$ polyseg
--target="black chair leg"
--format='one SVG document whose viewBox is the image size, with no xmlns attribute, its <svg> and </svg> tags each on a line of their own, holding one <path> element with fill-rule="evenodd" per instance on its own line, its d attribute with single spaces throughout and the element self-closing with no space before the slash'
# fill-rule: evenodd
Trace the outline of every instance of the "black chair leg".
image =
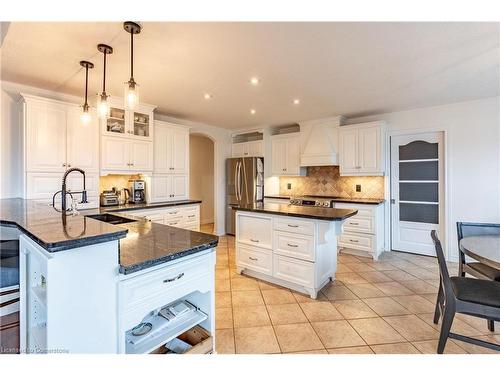
<svg viewBox="0 0 500 375">
<path fill-rule="evenodd" d="M 494 332 L 495 330 L 495 322 L 492 320 L 488 320 L 488 327 L 489 331 Z"/>
<path fill-rule="evenodd" d="M 454 310 L 452 311 L 449 306 L 445 306 L 441 328 L 439 340 L 437 351 L 438 355 L 443 353 L 451 328 L 455 314 Z"/>
<path fill-rule="evenodd" d="M 440 316 L 440 306 L 442 306 L 443 292 L 441 283 L 440 283 L 438 292 L 435 310 L 434 317 L 433 322 L 434 320 L 434 324 L 438 324 Z"/>
</svg>

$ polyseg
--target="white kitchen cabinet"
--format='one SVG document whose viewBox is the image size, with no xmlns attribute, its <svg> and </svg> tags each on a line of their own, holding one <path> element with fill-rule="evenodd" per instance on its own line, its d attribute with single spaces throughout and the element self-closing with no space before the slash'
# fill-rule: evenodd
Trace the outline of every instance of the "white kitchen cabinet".
<svg viewBox="0 0 500 375">
<path fill-rule="evenodd" d="M 150 201 L 155 202 L 176 201 L 189 199 L 189 175 L 177 175 L 155 174 L 149 179 L 151 180 Z"/>
<path fill-rule="evenodd" d="M 264 140 L 258 140 L 256 141 L 252 141 L 236 143 L 232 143 L 232 157 L 264 157 Z"/>
<path fill-rule="evenodd" d="M 177 200 L 184 200 L 189 198 L 188 185 L 188 175 L 170 175 L 170 181 L 171 186 L 170 190 L 171 194 L 170 200 L 174 201 Z"/>
<path fill-rule="evenodd" d="M 129 140 L 130 154 L 130 170 L 139 172 L 146 171 L 151 171 L 153 168 L 153 146 L 152 142 L 143 141 L 137 140 Z"/>
<path fill-rule="evenodd" d="M 346 176 L 353 175 L 370 176 L 383 175 L 385 170 L 384 152 L 385 146 L 385 124 L 381 121 L 361 124 L 344 126 L 340 127 L 339 134 L 340 164 L 340 175 Z"/>
<path fill-rule="evenodd" d="M 152 141 L 154 132 L 153 121 L 153 112 L 156 107 L 146 104 L 140 103 L 135 110 L 128 110 L 123 108 L 122 99 L 112 97 L 114 98 L 109 98 L 110 106 L 110 111 L 109 116 L 101 121 L 102 136 L 112 136 L 129 139 L 148 141 Z"/>
<path fill-rule="evenodd" d="M 153 143 L 147 141 L 133 140 L 116 137 L 102 136 L 101 139 L 101 174 L 106 174 L 112 172 L 151 172 L 153 168 Z"/>
<path fill-rule="evenodd" d="M 154 156 L 154 173 L 181 174 L 185 174 L 189 173 L 189 131 L 187 128 L 160 121 L 155 121 Z"/>
<path fill-rule="evenodd" d="M 153 208 L 141 210 L 123 212 L 139 218 L 145 218 L 152 221 L 163 224 L 191 230 L 199 231 L 200 223 L 200 204 L 189 204 L 187 205 L 182 205 L 171 207 L 157 208 Z"/>
<path fill-rule="evenodd" d="M 94 110 L 92 113 L 92 121 L 88 124 L 82 125 L 80 118 L 81 114 L 81 109 L 78 107 L 74 108 L 70 108 L 67 113 L 67 167 L 77 167 L 82 169 L 87 172 L 97 173 L 99 170 L 99 141 L 98 120 Z"/>
<path fill-rule="evenodd" d="M 288 135 L 277 135 L 272 137 L 271 145 L 272 149 L 272 175 L 295 176 L 304 175 L 305 169 L 300 167 L 300 140 L 299 135 L 291 134 L 293 135 L 286 134 Z"/>
</svg>

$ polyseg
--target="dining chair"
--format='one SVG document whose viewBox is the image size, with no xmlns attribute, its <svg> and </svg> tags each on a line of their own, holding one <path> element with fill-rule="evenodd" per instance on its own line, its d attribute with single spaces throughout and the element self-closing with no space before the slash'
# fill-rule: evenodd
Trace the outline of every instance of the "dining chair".
<svg viewBox="0 0 500 375">
<path fill-rule="evenodd" d="M 450 277 L 448 271 L 441 243 L 435 230 L 431 230 L 431 237 L 434 243 L 439 265 L 440 275 L 440 282 L 434 317 L 434 323 L 437 324 L 442 315 L 442 321 L 437 353 L 442 355 L 448 338 L 454 339 L 495 350 L 500 351 L 500 345 L 493 343 L 451 332 L 450 331 L 456 313 L 460 313 L 494 321 L 500 321 L 500 283 L 495 281 L 489 280 L 468 278 L 460 276 Z"/>
<path fill-rule="evenodd" d="M 477 278 L 483 279 L 500 281 L 500 271 L 485 264 L 480 262 L 466 262 L 466 257 L 460 248 L 460 242 L 463 238 L 473 236 L 500 235 L 500 224 L 483 223 L 457 222 L 458 250 L 459 248 L 459 276 L 466 276 L 467 273 Z M 494 321 L 488 321 L 488 327 L 491 332 L 495 332 Z"/>
</svg>

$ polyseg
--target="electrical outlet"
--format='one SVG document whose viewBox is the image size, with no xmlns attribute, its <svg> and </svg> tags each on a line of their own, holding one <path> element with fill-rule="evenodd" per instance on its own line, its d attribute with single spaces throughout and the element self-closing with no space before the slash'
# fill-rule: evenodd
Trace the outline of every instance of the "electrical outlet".
<svg viewBox="0 0 500 375">
<path fill-rule="evenodd" d="M 358 184 L 356 186 L 356 192 L 361 192 L 361 186 L 362 185 Z"/>
<path fill-rule="evenodd" d="M 291 183 L 287 183 L 287 189 L 290 190 L 291 190 L 292 186 L 292 184 Z"/>
</svg>

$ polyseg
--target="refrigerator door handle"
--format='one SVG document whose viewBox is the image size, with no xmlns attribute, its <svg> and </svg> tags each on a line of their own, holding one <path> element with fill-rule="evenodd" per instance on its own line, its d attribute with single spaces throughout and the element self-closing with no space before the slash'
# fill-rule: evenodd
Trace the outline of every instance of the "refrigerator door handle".
<svg viewBox="0 0 500 375">
<path fill-rule="evenodd" d="M 241 161 L 238 161 L 236 167 L 236 173 L 235 180 L 236 190 L 237 200 L 241 202 L 241 197 L 242 199 L 241 192 Z"/>
</svg>

